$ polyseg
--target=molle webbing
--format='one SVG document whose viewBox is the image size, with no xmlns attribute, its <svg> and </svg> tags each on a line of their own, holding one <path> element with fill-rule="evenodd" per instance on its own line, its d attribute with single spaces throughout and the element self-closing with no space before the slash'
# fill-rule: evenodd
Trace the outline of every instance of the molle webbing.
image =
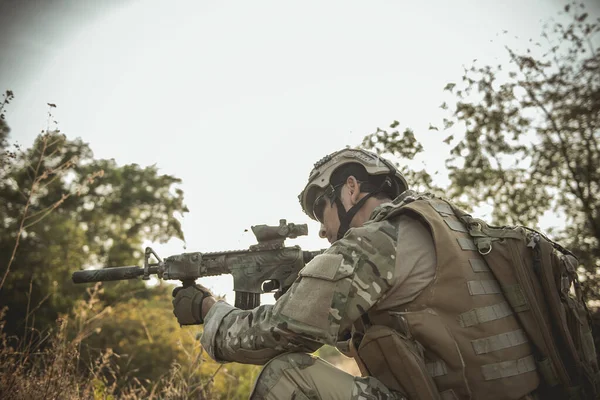
<svg viewBox="0 0 600 400">
<path fill-rule="evenodd" d="M 475 280 L 467 282 L 467 286 L 470 294 L 473 295 L 496 294 L 502 293 L 502 289 L 500 287 L 499 283 L 495 280 Z"/>
<path fill-rule="evenodd" d="M 474 340 L 471 343 L 476 354 L 484 354 L 516 346 L 528 342 L 527 336 L 522 329 L 519 329 L 514 331 L 504 333 L 480 339 Z"/>
<path fill-rule="evenodd" d="M 531 355 L 517 360 L 513 360 L 492 364 L 484 365 L 481 370 L 486 381 L 510 377 L 533 371 L 536 369 L 536 364 L 533 356 Z"/>
<path fill-rule="evenodd" d="M 513 314 L 511 308 L 507 302 L 502 302 L 500 303 L 489 306 L 472 309 L 459 315 L 459 322 L 462 327 L 468 327 L 478 325 L 483 323 L 497 320 Z"/>
<path fill-rule="evenodd" d="M 481 259 L 477 258 L 478 259 L 469 259 L 469 262 L 473 271 L 476 272 L 491 272 L 489 268 L 485 262 Z"/>
<path fill-rule="evenodd" d="M 452 208 L 449 204 L 444 201 L 442 201 L 435 199 L 433 199 L 429 201 L 431 205 L 442 217 L 447 216 L 453 215 L 455 214 Z"/>
<path fill-rule="evenodd" d="M 468 232 L 466 228 L 462 222 L 456 220 L 450 219 L 446 219 L 445 217 L 444 221 L 448 226 L 448 227 L 454 231 L 466 233 Z"/>
<path fill-rule="evenodd" d="M 478 250 L 473 240 L 469 238 L 462 237 L 458 237 L 460 238 L 457 238 L 458 244 L 459 244 L 461 249 L 464 250 L 476 251 Z"/>
<path fill-rule="evenodd" d="M 425 363 L 426 367 L 429 374 L 432 378 L 447 375 L 448 372 L 446 363 L 442 360 L 436 360 L 436 361 Z"/>
</svg>

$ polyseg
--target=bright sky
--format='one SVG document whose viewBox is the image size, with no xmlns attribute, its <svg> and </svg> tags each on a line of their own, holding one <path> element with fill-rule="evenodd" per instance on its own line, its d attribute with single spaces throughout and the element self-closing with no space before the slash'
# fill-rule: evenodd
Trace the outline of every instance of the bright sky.
<svg viewBox="0 0 600 400">
<path fill-rule="evenodd" d="M 27 146 L 46 124 L 47 102 L 58 104 L 54 113 L 61 130 L 71 138 L 80 137 L 90 144 L 97 158 L 114 158 L 120 163 L 157 164 L 161 172 L 182 178 L 185 200 L 191 211 L 182 220 L 188 251 L 214 251 L 247 247 L 255 239 L 243 230 L 259 223 L 277 224 L 280 217 L 296 223 L 309 223 L 309 237 L 288 242 L 310 250 L 327 247 L 327 242 L 317 238 L 317 226 L 301 212 L 297 197 L 315 160 L 346 145 L 357 146 L 365 135 L 396 120 L 415 130 L 428 150 L 427 161 L 432 170 L 440 168 L 445 155 L 437 140 L 427 140 L 427 126 L 439 116 L 445 83 L 460 80 L 463 65 L 470 65 L 471 61 L 505 62 L 501 31 L 526 40 L 539 34 L 542 21 L 554 16 L 563 3 L 556 0 L 462 1 L 273 1 L 58 1 L 4 1 L 0 3 L 0 90 L 13 89 L 16 98 L 6 111 L 13 139 Z M 183 243 L 176 241 L 154 247 L 163 256 L 184 252 Z M 219 293 L 229 292 L 232 282 L 227 278 L 204 281 Z"/>
</svg>

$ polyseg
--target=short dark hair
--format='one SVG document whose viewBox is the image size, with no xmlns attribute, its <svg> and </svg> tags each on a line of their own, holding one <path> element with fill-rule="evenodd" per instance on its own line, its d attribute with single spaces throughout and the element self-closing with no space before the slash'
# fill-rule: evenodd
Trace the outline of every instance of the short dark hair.
<svg viewBox="0 0 600 400">
<path fill-rule="evenodd" d="M 350 163 L 342 166 L 333 172 L 330 179 L 330 183 L 334 186 L 343 185 L 350 176 L 354 176 L 360 182 L 361 188 L 361 192 L 373 192 L 381 187 L 388 175 L 369 175 L 363 165 L 356 163 Z M 374 195 L 374 197 L 381 200 L 391 199 L 395 196 L 391 193 L 391 189 L 387 184 L 384 190 Z"/>
</svg>

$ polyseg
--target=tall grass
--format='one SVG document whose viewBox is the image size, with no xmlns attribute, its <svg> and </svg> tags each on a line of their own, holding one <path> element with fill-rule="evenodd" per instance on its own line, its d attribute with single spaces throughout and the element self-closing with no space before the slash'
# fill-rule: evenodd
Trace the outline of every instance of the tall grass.
<svg viewBox="0 0 600 400">
<path fill-rule="evenodd" d="M 62 316 L 57 322 L 55 329 L 43 333 L 31 329 L 21 338 L 7 336 L 3 330 L 5 309 L 0 312 L 0 398 L 13 400 L 46 399 L 216 399 L 212 389 L 212 381 L 221 368 L 219 367 L 210 379 L 202 378 L 196 373 L 203 361 L 201 345 L 196 342 L 192 348 L 185 350 L 190 363 L 185 365 L 174 363 L 168 374 L 162 377 L 156 382 L 142 382 L 132 375 L 124 386 L 116 384 L 123 381 L 116 360 L 121 357 L 109 348 L 103 349 L 94 357 L 81 357 L 82 341 L 94 332 L 97 321 L 109 315 L 110 307 L 97 307 L 102 290 L 100 284 L 88 290 L 88 300 L 78 302 L 70 315 Z"/>
</svg>

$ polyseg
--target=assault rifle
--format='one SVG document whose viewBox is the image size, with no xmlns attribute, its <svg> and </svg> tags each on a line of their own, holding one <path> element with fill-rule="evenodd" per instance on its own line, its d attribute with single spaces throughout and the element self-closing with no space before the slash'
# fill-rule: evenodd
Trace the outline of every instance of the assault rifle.
<svg viewBox="0 0 600 400">
<path fill-rule="evenodd" d="M 140 276 L 146 281 L 155 273 L 159 278 L 169 280 L 181 280 L 184 286 L 192 285 L 197 278 L 227 274 L 231 274 L 234 280 L 235 306 L 242 309 L 252 309 L 260 305 L 260 294 L 276 291 L 285 292 L 295 280 L 300 269 L 323 251 L 303 251 L 299 246 L 285 247 L 284 242 L 286 238 L 294 238 L 308 234 L 308 228 L 306 224 L 287 223 L 283 218 L 278 226 L 259 225 L 251 227 L 258 243 L 250 246 L 248 250 L 239 250 L 205 253 L 197 252 L 174 255 L 162 260 L 151 247 L 146 247 L 143 268 L 138 266 L 129 266 L 77 271 L 72 274 L 73 283 L 80 283 L 134 279 Z M 152 256 L 159 262 L 149 262 Z"/>
</svg>

